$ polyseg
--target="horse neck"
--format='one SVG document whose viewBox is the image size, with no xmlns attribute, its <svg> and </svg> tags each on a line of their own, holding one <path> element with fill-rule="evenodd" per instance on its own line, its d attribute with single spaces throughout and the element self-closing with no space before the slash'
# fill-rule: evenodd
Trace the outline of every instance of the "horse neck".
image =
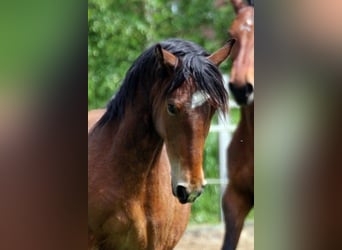
<svg viewBox="0 0 342 250">
<path fill-rule="evenodd" d="M 241 107 L 241 123 L 245 128 L 246 132 L 251 135 L 254 136 L 254 101 L 252 104 Z"/>
<path fill-rule="evenodd" d="M 137 96 L 135 104 L 129 105 L 126 108 L 124 116 L 119 121 L 115 121 L 107 128 L 112 144 L 108 153 L 109 157 L 115 158 L 115 167 L 118 168 L 118 165 L 126 166 L 123 171 L 127 172 L 133 172 L 137 176 L 146 176 L 160 154 L 163 145 L 163 141 L 154 128 L 151 112 L 149 105 L 146 101 L 140 101 Z"/>
</svg>

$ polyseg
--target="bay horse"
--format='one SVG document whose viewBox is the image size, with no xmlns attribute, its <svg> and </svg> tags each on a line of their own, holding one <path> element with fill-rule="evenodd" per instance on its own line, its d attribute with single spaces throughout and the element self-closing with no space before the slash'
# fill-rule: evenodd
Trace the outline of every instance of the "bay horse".
<svg viewBox="0 0 342 250">
<path fill-rule="evenodd" d="M 199 46 L 191 42 L 178 39 L 169 39 L 152 46 L 142 53 L 131 66 L 118 92 L 108 105 L 106 110 L 98 110 L 90 113 L 90 122 L 93 123 L 98 119 L 95 125 L 90 124 L 91 129 L 88 135 L 88 249 L 109 250 L 137 249 L 146 250 L 173 249 L 185 230 L 190 214 L 190 205 L 202 192 L 205 182 L 202 166 L 204 143 L 208 133 L 211 119 L 216 110 L 227 111 L 228 98 L 218 66 L 229 56 L 234 40 L 228 41 L 226 45 L 211 55 Z"/>
<path fill-rule="evenodd" d="M 233 135 L 232 140 L 228 148 L 227 156 L 228 160 L 228 177 L 229 181 L 222 199 L 222 205 L 225 223 L 225 234 L 222 250 L 231 250 L 236 249 L 245 218 L 254 205 L 254 9 L 250 1 L 248 6 L 242 0 L 232 1 L 236 16 L 229 30 L 230 36 L 236 40 L 231 53 L 231 57 L 233 61 L 230 78 L 229 86 L 230 90 L 240 107 L 241 117 L 236 130 Z"/>
</svg>

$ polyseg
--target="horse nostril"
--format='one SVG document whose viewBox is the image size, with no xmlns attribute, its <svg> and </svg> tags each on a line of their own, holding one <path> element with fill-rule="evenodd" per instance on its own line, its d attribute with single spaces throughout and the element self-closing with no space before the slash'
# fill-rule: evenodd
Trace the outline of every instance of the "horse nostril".
<svg viewBox="0 0 342 250">
<path fill-rule="evenodd" d="M 246 92 L 249 96 L 249 94 L 253 93 L 254 89 L 254 87 L 251 83 L 247 83 L 246 86 Z"/>
<path fill-rule="evenodd" d="M 185 204 L 188 200 L 189 195 L 188 194 L 185 187 L 183 186 L 177 186 L 176 190 L 176 194 L 179 200 L 182 204 Z"/>
<path fill-rule="evenodd" d="M 240 85 L 230 82 L 229 84 L 229 88 L 235 99 L 239 105 L 243 105 L 247 104 L 250 97 L 253 93 L 254 89 L 253 85 L 250 83 L 246 83 L 242 85 Z"/>
</svg>

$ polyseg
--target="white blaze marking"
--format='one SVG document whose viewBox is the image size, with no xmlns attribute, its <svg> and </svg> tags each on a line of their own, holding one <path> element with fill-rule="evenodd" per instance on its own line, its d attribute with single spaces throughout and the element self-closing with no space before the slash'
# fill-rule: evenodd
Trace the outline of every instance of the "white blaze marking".
<svg viewBox="0 0 342 250">
<path fill-rule="evenodd" d="M 243 24 L 240 26 L 240 30 L 242 30 L 240 31 L 247 30 L 249 33 L 251 30 L 250 26 Z"/>
<path fill-rule="evenodd" d="M 200 106 L 206 102 L 209 98 L 209 95 L 206 93 L 202 91 L 197 91 L 192 95 L 191 104 L 191 108 L 193 109 Z"/>
<path fill-rule="evenodd" d="M 251 26 L 253 24 L 253 20 L 251 19 L 247 19 L 246 22 L 247 25 Z"/>
<path fill-rule="evenodd" d="M 251 19 L 247 19 L 245 23 L 240 26 L 240 29 L 241 31 L 246 30 L 249 32 L 251 31 L 251 27 L 253 24 L 253 20 Z"/>
</svg>

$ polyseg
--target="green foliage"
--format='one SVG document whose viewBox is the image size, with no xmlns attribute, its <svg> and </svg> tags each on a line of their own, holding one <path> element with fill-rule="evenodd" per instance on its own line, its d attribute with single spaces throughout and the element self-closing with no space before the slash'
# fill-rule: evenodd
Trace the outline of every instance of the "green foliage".
<svg viewBox="0 0 342 250">
<path fill-rule="evenodd" d="M 131 5 L 123 1 L 100 1 L 90 0 L 88 12 L 88 101 L 89 109 L 97 107 L 103 107 L 105 104 L 116 91 L 130 66 L 135 59 L 145 48 L 147 24 L 144 17 L 144 8 L 143 1 L 132 1 Z"/>
<path fill-rule="evenodd" d="M 246 220 L 252 220 L 253 222 L 254 218 L 254 207 L 249 213 L 247 216 Z"/>
<path fill-rule="evenodd" d="M 220 186 L 218 185 L 207 185 L 202 195 L 193 203 L 192 208 L 190 220 L 190 223 L 219 223 L 220 221 L 220 211 L 221 207 L 220 190 Z M 218 169 L 215 171 L 218 172 Z"/>
<path fill-rule="evenodd" d="M 227 30 L 234 16 L 231 5 L 227 3 L 219 7 L 215 7 L 213 0 L 195 0 L 189 1 L 167 0 L 148 0 L 142 1 L 132 0 L 128 1 L 122 0 L 88 0 L 88 11 L 88 109 L 103 107 L 118 88 L 131 64 L 148 46 L 171 37 L 175 37 L 193 41 L 204 47 L 207 51 L 212 52 L 221 47 L 228 38 Z M 226 62 L 221 69 L 227 72 L 229 66 Z"/>
</svg>

